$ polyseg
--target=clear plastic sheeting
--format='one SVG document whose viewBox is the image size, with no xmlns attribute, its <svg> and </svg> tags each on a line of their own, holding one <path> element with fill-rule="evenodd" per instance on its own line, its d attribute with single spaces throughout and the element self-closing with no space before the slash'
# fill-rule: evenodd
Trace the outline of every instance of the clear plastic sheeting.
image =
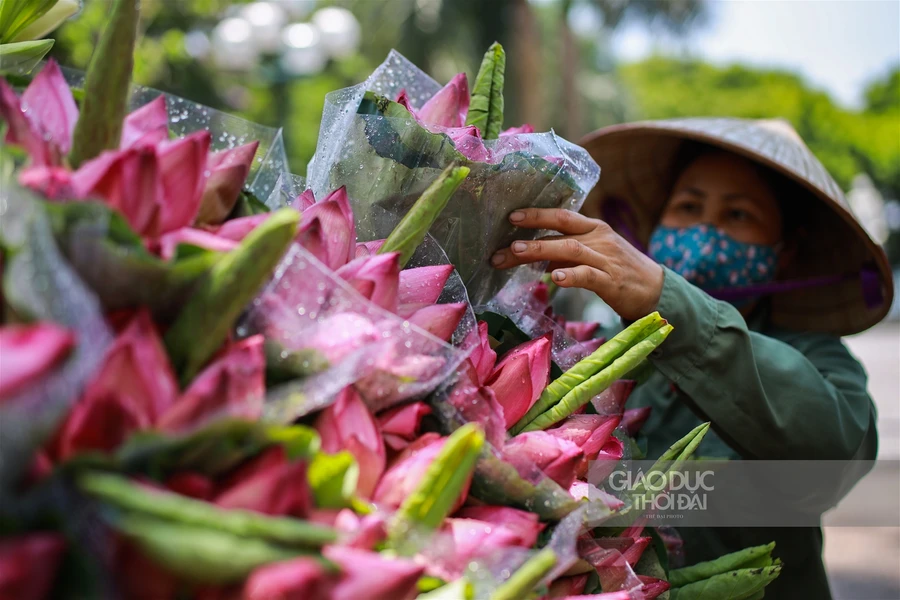
<svg viewBox="0 0 900 600">
<path fill-rule="evenodd" d="M 483 142 L 487 153 L 484 162 L 467 159 L 445 133 L 430 133 L 414 119 L 358 113 L 367 90 L 392 100 L 404 89 L 413 106 L 420 106 L 440 89 L 440 85 L 393 50 L 383 64 L 362 84 L 327 94 L 316 153 L 308 168 L 308 184 L 318 199 L 341 186 L 346 186 L 357 220 L 357 229 L 361 240 L 385 238 L 424 190 L 436 179 L 443 169 L 456 161 L 472 170 L 430 230 L 459 271 L 474 304 L 482 304 L 494 296 L 510 278 L 512 272 L 495 270 L 488 262 L 492 253 L 518 239 L 534 239 L 540 232 L 516 228 L 508 222 L 508 214 L 519 207 L 578 208 L 599 177 L 599 168 L 584 150 L 551 133 L 515 134 Z"/>
<path fill-rule="evenodd" d="M 552 341 L 551 356 L 554 363 L 564 370 L 568 369 L 591 352 L 569 335 L 563 326 L 545 313 L 546 306 L 537 300 L 534 293 L 544 269 L 539 266 L 526 265 L 519 268 L 498 294 L 487 303 L 475 308 L 476 313 L 488 311 L 508 317 L 520 330 L 531 338 L 535 339 L 548 333 L 552 333 Z"/>
<path fill-rule="evenodd" d="M 178 138 L 204 129 L 211 134 L 211 151 L 227 150 L 256 141 L 260 142 L 247 180 L 247 188 L 272 210 L 288 204 L 305 189 L 305 181 L 300 177 L 290 174 L 282 130 L 253 123 L 240 118 L 176 96 L 143 86 L 132 85 L 129 112 L 141 107 L 160 96 L 165 96 L 169 119 L 169 131 Z M 64 76 L 71 87 L 80 88 L 84 82 L 84 72 L 71 69 L 63 69 Z"/>
<path fill-rule="evenodd" d="M 580 537 L 577 544 L 579 557 L 596 569 L 601 587 L 605 592 L 627 592 L 630 600 L 644 600 L 647 596 L 642 591 L 643 583 L 635 573 L 632 567 L 619 550 L 603 548 L 588 534 Z M 651 548 L 645 551 L 653 551 Z"/>
<path fill-rule="evenodd" d="M 288 422 L 329 405 L 340 390 L 353 384 L 373 413 L 413 398 L 427 394 L 456 369 L 467 353 L 448 344 L 367 300 L 299 245 L 293 245 L 279 265 L 272 280 L 253 302 L 238 326 L 238 335 L 243 337 L 258 333 L 264 334 L 267 344 L 277 347 L 283 360 L 299 360 L 310 373 L 308 377 L 269 390 L 264 408 L 264 418 L 280 422 Z"/>
<path fill-rule="evenodd" d="M 489 599 L 495 590 L 506 581 L 533 556 L 546 549 L 552 550 L 555 557 L 555 562 L 551 570 L 541 578 L 541 584 L 545 585 L 559 577 L 578 561 L 578 537 L 583 529 L 583 523 L 586 507 L 582 507 L 571 513 L 554 526 L 552 535 L 546 545 L 539 549 L 527 549 L 516 547 L 503 548 L 489 555 L 470 562 L 466 570 L 466 578 L 472 583 L 474 599 Z"/>
<path fill-rule="evenodd" d="M 464 349 L 468 354 L 469 349 L 466 344 L 472 340 L 468 334 L 477 328 L 476 318 L 470 302 L 467 291 L 458 271 L 454 270 L 447 280 L 436 304 L 455 304 L 462 303 L 466 304 L 466 310 L 450 340 L 452 345 Z M 430 235 L 426 235 L 425 240 L 419 246 L 407 264 L 406 269 L 444 265 L 450 264 L 448 257 L 438 242 Z"/>
<path fill-rule="evenodd" d="M 78 398 L 83 387 L 99 367 L 112 340 L 111 334 L 103 318 L 98 300 L 62 257 L 55 243 L 46 214 L 40 202 L 27 191 L 10 181 L 3 181 L 0 185 L 0 217 L 3 245 L 16 251 L 7 258 L 4 276 L 4 290 L 6 302 L 23 319 L 54 322 L 74 332 L 76 345 L 70 356 L 52 372 L 0 405 L 0 494 L 5 493 L 29 466 L 34 451 L 50 436 Z"/>
</svg>

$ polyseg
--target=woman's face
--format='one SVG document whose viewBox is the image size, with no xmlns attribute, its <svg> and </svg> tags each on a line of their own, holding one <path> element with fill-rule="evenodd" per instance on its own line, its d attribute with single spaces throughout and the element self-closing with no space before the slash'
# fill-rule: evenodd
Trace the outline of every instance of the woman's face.
<svg viewBox="0 0 900 600">
<path fill-rule="evenodd" d="M 701 155 L 687 167 L 678 178 L 660 221 L 662 226 L 684 228 L 699 224 L 708 224 L 721 229 L 739 242 L 769 245 L 774 245 L 782 240 L 782 217 L 776 197 L 753 163 L 734 154 L 723 152 Z"/>
</svg>

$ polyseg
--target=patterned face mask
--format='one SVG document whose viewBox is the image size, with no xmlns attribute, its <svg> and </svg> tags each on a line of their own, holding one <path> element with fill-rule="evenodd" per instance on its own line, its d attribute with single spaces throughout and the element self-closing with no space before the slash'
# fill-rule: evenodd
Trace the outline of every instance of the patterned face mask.
<svg viewBox="0 0 900 600">
<path fill-rule="evenodd" d="M 705 291 L 711 291 L 770 283 L 774 280 L 778 256 L 778 247 L 739 242 L 720 229 L 704 224 L 699 224 L 687 228 L 657 227 L 650 238 L 649 251 L 651 258 L 676 272 Z M 744 305 L 753 298 L 746 298 L 740 301 L 731 301 L 736 305 Z"/>
</svg>

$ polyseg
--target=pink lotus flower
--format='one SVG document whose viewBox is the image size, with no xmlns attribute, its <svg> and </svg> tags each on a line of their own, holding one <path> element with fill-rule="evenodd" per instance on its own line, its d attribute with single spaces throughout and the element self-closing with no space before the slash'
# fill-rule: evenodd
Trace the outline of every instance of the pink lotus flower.
<svg viewBox="0 0 900 600">
<path fill-rule="evenodd" d="M 576 414 L 569 417 L 558 426 L 545 431 L 549 434 L 572 442 L 582 449 L 586 460 L 581 464 L 576 472 L 576 477 L 582 478 L 586 473 L 588 468 L 588 461 L 596 460 L 605 447 L 608 452 L 613 452 L 616 445 L 607 446 L 611 435 L 621 419 L 616 416 L 604 416 L 589 414 Z"/>
<path fill-rule="evenodd" d="M 582 574 L 565 577 L 561 577 L 555 580 L 550 584 L 549 593 L 545 598 L 549 599 L 558 598 L 567 598 L 584 592 L 589 576 L 586 572 Z"/>
<path fill-rule="evenodd" d="M 577 473 L 585 459 L 583 451 L 573 442 L 554 436 L 544 431 L 532 431 L 519 434 L 509 439 L 503 449 L 507 461 L 521 471 L 527 471 L 532 463 L 546 475 L 564 488 L 569 488 L 575 479 Z"/>
<path fill-rule="evenodd" d="M 644 407 L 631 409 L 625 411 L 622 418 L 622 424 L 628 435 L 634 437 L 640 430 L 649 417 L 652 411 L 652 407 L 648 406 Z"/>
<path fill-rule="evenodd" d="M 465 343 L 465 347 L 474 347 L 467 361 L 474 374 L 473 381 L 479 385 L 483 385 L 488 379 L 494 368 L 497 357 L 496 352 L 491 348 L 487 322 L 479 321 L 477 331 L 471 332 Z"/>
<path fill-rule="evenodd" d="M 635 382 L 630 380 L 618 380 L 596 397 L 591 400 L 591 403 L 598 414 L 605 415 L 622 415 L 624 411 L 624 405 L 635 386 Z"/>
<path fill-rule="evenodd" d="M 501 137 L 513 135 L 526 134 L 530 134 L 535 132 L 534 127 L 530 124 L 526 124 L 528 123 L 515 127 L 511 127 L 507 129 L 502 131 L 500 134 Z"/>
<path fill-rule="evenodd" d="M 57 533 L 33 533 L 0 540 L 0 598 L 22 600 L 41 600 L 47 598 L 55 580 L 57 570 L 65 549 L 65 539 Z"/>
<path fill-rule="evenodd" d="M 335 586 L 331 592 L 330 600 L 358 600 L 363 597 L 369 600 L 411 600 L 418 595 L 417 582 L 425 568 L 407 559 L 385 557 L 380 554 L 342 546 L 326 546 L 322 552 L 325 557 L 339 566 L 342 572 Z"/>
<path fill-rule="evenodd" d="M 466 506 L 457 511 L 454 516 L 460 519 L 471 519 L 502 527 L 515 535 L 515 541 L 513 545 L 530 548 L 537 542 L 538 535 L 544 529 L 545 524 L 539 522 L 539 518 L 536 513 L 503 506 Z"/>
<path fill-rule="evenodd" d="M 423 402 L 413 402 L 413 403 L 387 410 L 381 413 L 376 417 L 386 445 L 396 451 L 402 450 L 418 436 L 422 418 L 431 413 L 431 408 Z"/>
<path fill-rule="evenodd" d="M 637 575 L 643 584 L 641 588 L 641 592 L 647 600 L 653 600 L 665 592 L 670 588 L 670 584 L 665 580 L 649 576 L 641 575 Z"/>
<path fill-rule="evenodd" d="M 213 497 L 215 489 L 215 484 L 212 479 L 201 473 L 186 471 L 175 474 L 169 477 L 165 480 L 164 487 L 176 493 L 189 497 L 207 501 L 210 501 Z"/>
<path fill-rule="evenodd" d="M 436 265 L 402 270 L 399 275 L 398 298 L 398 307 L 397 314 L 406 319 L 423 307 L 433 305 L 437 302 L 447 281 L 454 269 L 453 265 Z"/>
<path fill-rule="evenodd" d="M 246 600 L 330 600 L 334 582 L 320 562 L 308 556 L 280 562 L 270 563 L 254 570 L 245 583 L 242 598 Z"/>
<path fill-rule="evenodd" d="M 302 192 L 290 205 L 301 213 L 315 204 L 316 202 L 313 192 L 309 189 Z"/>
<path fill-rule="evenodd" d="M 72 176 L 72 185 L 78 197 L 99 196 L 124 215 L 132 227 L 143 236 L 152 237 L 190 225 L 196 216 L 206 182 L 206 158 L 210 142 L 210 132 L 201 131 L 179 139 L 161 142 L 154 146 L 141 146 L 114 151 L 107 151 L 82 165 Z"/>
<path fill-rule="evenodd" d="M 408 497 L 439 453 L 447 439 L 433 433 L 424 435 L 408 446 L 393 462 L 381 478 L 375 490 L 373 497 L 374 502 L 387 508 L 397 508 Z M 464 487 L 457 504 L 462 505 L 468 493 L 470 480 Z"/>
<path fill-rule="evenodd" d="M 132 319 L 108 351 L 102 367 L 72 410 L 60 429 L 55 446 L 58 459 L 66 459 L 80 450 L 112 450 L 136 430 L 147 428 L 176 402 L 178 387 L 161 340 L 147 311 L 141 310 Z"/>
<path fill-rule="evenodd" d="M 336 530 L 348 536 L 340 543 L 344 546 L 368 550 L 372 550 L 379 544 L 387 539 L 387 528 L 384 515 L 377 513 L 359 516 L 350 509 L 343 509 L 337 514 L 333 524 Z"/>
<path fill-rule="evenodd" d="M 168 125 L 168 114 L 164 95 L 157 98 L 132 112 L 124 119 L 120 145 L 121 149 L 140 146 L 154 146 L 169 138 Z"/>
<path fill-rule="evenodd" d="M 492 389 L 503 409 L 505 422 L 507 429 L 523 417 L 539 397 L 549 381 L 551 350 L 549 334 L 520 345 L 507 353 L 496 366 L 485 384 Z"/>
<path fill-rule="evenodd" d="M 408 318 L 409 322 L 427 331 L 441 340 L 449 342 L 460 321 L 465 314 L 468 307 L 468 303 L 435 304 L 421 308 Z"/>
<path fill-rule="evenodd" d="M 50 199 L 57 199 L 76 198 L 76 193 L 72 185 L 71 172 L 63 167 L 36 165 L 27 167 L 20 172 L 18 180 L 21 185 L 34 191 Z"/>
<path fill-rule="evenodd" d="M 357 242 L 355 252 L 354 258 L 359 258 L 365 256 L 371 256 L 377 254 L 380 249 L 386 240 L 382 239 L 380 240 L 375 240 L 367 242 Z"/>
<path fill-rule="evenodd" d="M 55 323 L 44 322 L 31 325 L 9 325 L 0 327 L 0 357 L 2 357 L 3 374 L 0 378 L 0 403 L 8 399 L 50 371 L 68 356 L 75 344 L 74 334 Z"/>
<path fill-rule="evenodd" d="M 196 217 L 197 223 L 209 223 L 214 224 L 223 222 L 233 208 L 248 175 L 259 144 L 258 141 L 208 155 L 206 167 L 210 174 L 203 192 L 199 210 Z"/>
<path fill-rule="evenodd" d="M 351 256 L 355 255 L 356 241 L 356 234 L 353 214 L 345 188 L 342 187 L 332 193 L 324 200 L 303 209 L 303 218 L 297 236 L 297 241 L 330 269 L 335 270 L 347 263 Z"/>
<path fill-rule="evenodd" d="M 449 531 L 453 541 L 453 547 L 451 555 L 444 555 L 439 557 L 439 570 L 446 573 L 451 578 L 457 578 L 463 573 L 469 562 L 480 557 L 486 557 L 511 547 L 520 547 L 527 548 L 531 545 L 523 545 L 521 539 L 516 532 L 503 526 L 467 518 L 449 518 L 444 521 L 443 529 Z"/>
<path fill-rule="evenodd" d="M 159 418 L 157 425 L 160 429 L 174 431 L 196 426 L 208 419 L 220 416 L 238 416 L 249 419 L 259 418 L 265 391 L 265 360 L 263 352 L 263 336 L 257 335 L 230 345 L 197 376 L 180 399 Z"/>
<path fill-rule="evenodd" d="M 469 90 L 465 73 L 459 73 L 419 109 L 413 107 L 405 90 L 401 90 L 396 101 L 405 107 L 421 125 L 433 133 L 444 133 L 450 137 L 458 151 L 471 160 L 481 162 L 494 162 L 493 154 L 485 147 L 481 133 L 476 126 L 465 126 L 469 108 Z M 500 133 L 501 137 L 516 134 L 533 132 L 533 126 L 527 125 L 511 128 Z"/>
<path fill-rule="evenodd" d="M 313 497 L 306 478 L 306 464 L 301 461 L 289 462 L 283 447 L 279 445 L 269 449 L 242 467 L 230 477 L 223 490 L 214 500 L 215 504 L 227 509 L 244 509 L 272 515 L 284 515 L 305 519 L 313 508 Z"/>
<path fill-rule="evenodd" d="M 165 260 L 171 260 L 175 255 L 179 244 L 186 244 L 196 246 L 218 252 L 228 252 L 237 246 L 238 242 L 201 229 L 197 229 L 190 227 L 185 227 L 162 235 L 157 241 L 155 251 Z"/>
<path fill-rule="evenodd" d="M 349 312 L 340 312 L 329 316 L 318 322 L 305 333 L 302 346 L 315 349 L 323 354 L 330 363 L 337 363 L 357 351 L 370 346 L 375 341 L 380 339 L 380 332 L 372 321 L 361 315 Z"/>
<path fill-rule="evenodd" d="M 457 369 L 459 379 L 447 399 L 448 403 L 456 409 L 465 422 L 474 422 L 480 424 L 485 434 L 486 441 L 496 447 L 501 447 L 506 440 L 507 434 L 502 407 L 497 400 L 495 394 L 490 388 L 479 385 L 474 379 L 477 374 L 468 361 Z"/>
<path fill-rule="evenodd" d="M 321 436 L 323 450 L 332 454 L 345 449 L 353 455 L 359 466 L 359 479 L 356 492 L 363 498 L 369 498 L 374 491 L 378 481 L 385 469 L 385 447 L 376 421 L 353 388 L 347 387 L 339 395 L 335 402 L 320 413 L 315 423 L 315 427 Z"/>
<path fill-rule="evenodd" d="M 206 226 L 202 228 L 186 227 L 164 234 L 157 239 L 153 245 L 153 249 L 164 259 L 169 260 L 174 256 L 179 244 L 188 244 L 219 252 L 226 252 L 232 250 L 254 229 L 269 217 L 270 212 L 256 215 L 232 219 L 218 226 Z"/>
<path fill-rule="evenodd" d="M 629 565 L 634 566 L 640 558 L 647 547 L 652 541 L 652 537 L 601 537 L 594 540 L 599 547 L 605 549 L 618 551 L 623 557 Z"/>
<path fill-rule="evenodd" d="M 599 328 L 600 324 L 595 322 L 579 322 L 567 321 L 565 324 L 566 333 L 578 342 L 584 342 L 592 339 Z"/>
<path fill-rule="evenodd" d="M 8 125 L 5 142 L 23 147 L 28 153 L 34 165 L 43 166 L 59 166 L 71 148 L 72 137 L 78 116 L 78 109 L 56 61 L 51 59 L 25 90 L 21 98 L 17 97 L 14 91 L 4 79 L 0 79 L 0 115 Z"/>
<path fill-rule="evenodd" d="M 363 296 L 382 308 L 392 312 L 396 312 L 399 280 L 399 253 L 392 252 L 373 256 L 354 259 L 336 270 L 336 274 L 347 282 Z"/>
</svg>

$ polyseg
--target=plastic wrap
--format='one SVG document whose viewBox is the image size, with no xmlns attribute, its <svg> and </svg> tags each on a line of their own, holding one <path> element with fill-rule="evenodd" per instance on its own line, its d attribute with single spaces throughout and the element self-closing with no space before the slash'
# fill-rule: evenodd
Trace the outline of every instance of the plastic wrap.
<svg viewBox="0 0 900 600">
<path fill-rule="evenodd" d="M 467 357 L 465 352 L 448 344 L 367 300 L 299 245 L 293 245 L 282 261 L 271 281 L 251 305 L 237 329 L 240 337 L 262 332 L 268 341 L 277 343 L 284 353 L 311 352 L 325 365 L 320 371 L 304 379 L 279 386 L 269 391 L 264 409 L 264 418 L 286 423 L 327 406 L 338 392 L 348 385 L 354 385 L 372 412 L 377 412 L 411 398 L 426 394 L 438 386 Z"/>
<path fill-rule="evenodd" d="M 179 138 L 197 131 L 205 130 L 211 133 L 210 151 L 230 149 L 254 141 L 259 142 L 254 163 L 247 178 L 247 188 L 271 209 L 278 208 L 291 202 L 305 187 L 304 179 L 290 173 L 288 165 L 282 129 L 263 126 L 191 101 L 144 86 L 132 85 L 129 105 L 129 112 L 141 107 L 161 95 L 165 96 L 169 119 L 169 132 Z M 66 80 L 73 87 L 83 87 L 85 72 L 71 69 L 62 69 Z"/>
<path fill-rule="evenodd" d="M 599 177 L 599 168 L 584 150 L 558 137 L 554 132 L 535 134 L 515 134 L 484 142 L 486 154 L 481 162 L 465 158 L 446 134 L 426 131 L 411 115 L 405 118 L 358 113 L 367 90 L 393 100 L 404 89 L 413 107 L 419 107 L 441 88 L 435 81 L 393 50 L 383 64 L 362 84 L 327 94 L 316 154 L 308 167 L 308 184 L 318 198 L 341 186 L 346 186 L 354 208 L 360 240 L 384 238 L 443 169 L 455 162 L 469 166 L 471 172 L 430 230 L 459 271 L 475 305 L 485 302 L 496 294 L 511 276 L 509 271 L 498 271 L 489 264 L 490 255 L 517 239 L 534 239 L 540 232 L 515 228 L 506 219 L 514 209 L 532 206 L 577 209 Z"/>
<path fill-rule="evenodd" d="M 6 491 L 29 466 L 32 454 L 55 429 L 77 399 L 83 387 L 101 364 L 112 337 L 103 317 L 98 300 L 61 256 L 53 237 L 43 206 L 31 193 L 7 180 L 0 184 L 0 210 L 4 245 L 17 250 L 7 260 L 3 283 L 6 302 L 22 317 L 37 321 L 53 321 L 75 332 L 76 345 L 71 355 L 51 373 L 0 405 L 0 490 Z"/>
</svg>

